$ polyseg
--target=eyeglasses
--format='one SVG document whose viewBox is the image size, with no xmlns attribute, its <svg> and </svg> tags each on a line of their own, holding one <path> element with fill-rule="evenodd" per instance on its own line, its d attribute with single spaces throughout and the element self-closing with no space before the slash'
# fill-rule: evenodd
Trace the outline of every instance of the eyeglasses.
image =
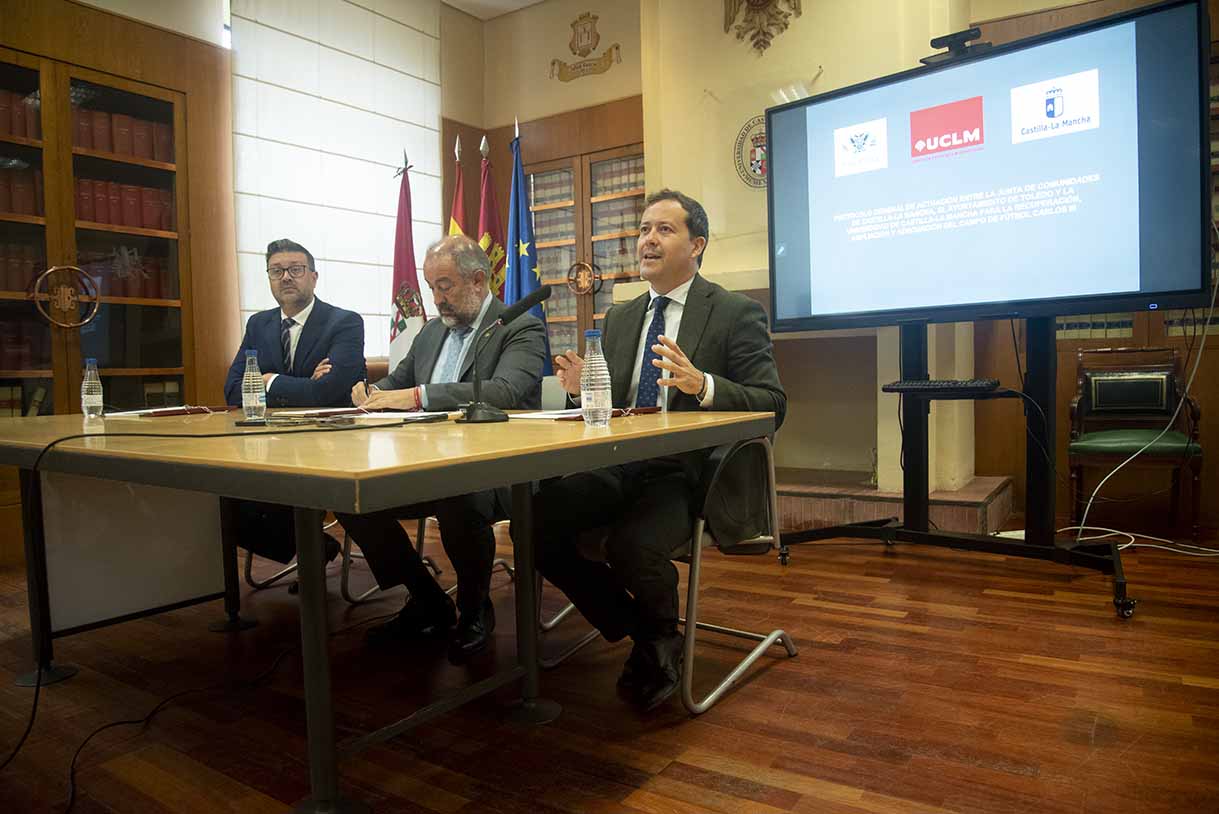
<svg viewBox="0 0 1219 814">
<path fill-rule="evenodd" d="M 287 267 L 268 267 L 266 271 L 268 276 L 271 280 L 281 280 L 285 275 L 285 273 L 293 279 L 298 279 L 304 276 L 309 267 L 305 265 L 294 265 Z"/>
</svg>

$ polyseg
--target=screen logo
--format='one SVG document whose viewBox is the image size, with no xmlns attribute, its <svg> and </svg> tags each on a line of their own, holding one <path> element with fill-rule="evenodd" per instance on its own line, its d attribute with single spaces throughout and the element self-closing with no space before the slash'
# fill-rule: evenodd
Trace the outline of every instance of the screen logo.
<svg viewBox="0 0 1219 814">
<path fill-rule="evenodd" d="M 1093 69 L 1013 88 L 1010 93 L 1011 103 L 1012 138 L 1014 144 L 1096 129 L 1100 127 L 1099 90 L 1099 70 Z"/>
<path fill-rule="evenodd" d="M 834 129 L 834 155 L 835 177 L 840 177 L 888 168 L 887 119 L 881 118 L 840 128 Z"/>
<path fill-rule="evenodd" d="M 983 101 L 981 96 L 974 97 L 915 111 L 910 114 L 911 157 L 917 159 L 936 155 L 965 148 L 977 148 L 984 144 L 985 138 L 983 115 Z"/>
</svg>

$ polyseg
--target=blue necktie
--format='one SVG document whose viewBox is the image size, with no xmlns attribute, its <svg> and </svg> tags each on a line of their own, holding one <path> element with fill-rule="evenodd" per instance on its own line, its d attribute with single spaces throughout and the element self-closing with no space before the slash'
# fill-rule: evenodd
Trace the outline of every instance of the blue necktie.
<svg viewBox="0 0 1219 814">
<path fill-rule="evenodd" d="M 452 383 L 456 381 L 457 365 L 465 339 L 470 334 L 472 326 L 450 328 L 449 340 L 446 349 L 446 354 L 441 364 L 438 382 L 443 383 Z"/>
<path fill-rule="evenodd" d="M 281 323 L 281 343 L 283 366 L 284 373 L 290 373 L 292 365 L 291 352 L 290 329 L 295 323 L 292 318 L 284 318 Z"/>
<path fill-rule="evenodd" d="M 652 364 L 652 360 L 662 358 L 652 350 L 652 346 L 658 343 L 658 337 L 664 333 L 664 311 L 670 300 L 665 296 L 658 296 L 651 301 L 654 312 L 646 337 L 644 352 L 642 358 L 635 406 L 640 407 L 657 406 L 659 397 L 658 381 L 662 371 Z"/>
</svg>

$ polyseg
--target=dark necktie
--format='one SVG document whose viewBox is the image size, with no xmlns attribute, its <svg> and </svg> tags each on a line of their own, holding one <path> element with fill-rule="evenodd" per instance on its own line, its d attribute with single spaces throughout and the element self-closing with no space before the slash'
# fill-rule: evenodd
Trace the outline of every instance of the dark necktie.
<svg viewBox="0 0 1219 814">
<path fill-rule="evenodd" d="M 283 371 L 290 374 L 292 365 L 291 352 L 291 345 L 290 330 L 292 326 L 296 324 L 292 318 L 284 318 L 281 324 L 281 344 L 283 364 Z"/>
<path fill-rule="evenodd" d="M 646 335 L 644 351 L 641 363 L 635 406 L 640 407 L 657 406 L 659 394 L 658 382 L 662 370 L 651 363 L 661 357 L 651 349 L 658 341 L 658 337 L 664 333 L 664 311 L 670 300 L 665 296 L 657 296 L 652 303 L 654 313 Z"/>
</svg>

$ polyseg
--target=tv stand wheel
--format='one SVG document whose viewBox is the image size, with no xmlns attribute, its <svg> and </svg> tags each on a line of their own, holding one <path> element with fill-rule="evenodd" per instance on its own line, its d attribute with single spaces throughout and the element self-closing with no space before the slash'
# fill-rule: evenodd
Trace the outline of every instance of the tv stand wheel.
<svg viewBox="0 0 1219 814">
<path fill-rule="evenodd" d="M 789 564 L 790 559 L 790 555 L 789 551 L 785 547 L 779 551 L 778 556 L 778 560 L 781 565 L 785 566 Z"/>
<path fill-rule="evenodd" d="M 1119 617 L 1123 619 L 1130 619 L 1134 614 L 1135 608 L 1139 600 L 1129 598 L 1113 599 L 1116 611 Z"/>
</svg>

